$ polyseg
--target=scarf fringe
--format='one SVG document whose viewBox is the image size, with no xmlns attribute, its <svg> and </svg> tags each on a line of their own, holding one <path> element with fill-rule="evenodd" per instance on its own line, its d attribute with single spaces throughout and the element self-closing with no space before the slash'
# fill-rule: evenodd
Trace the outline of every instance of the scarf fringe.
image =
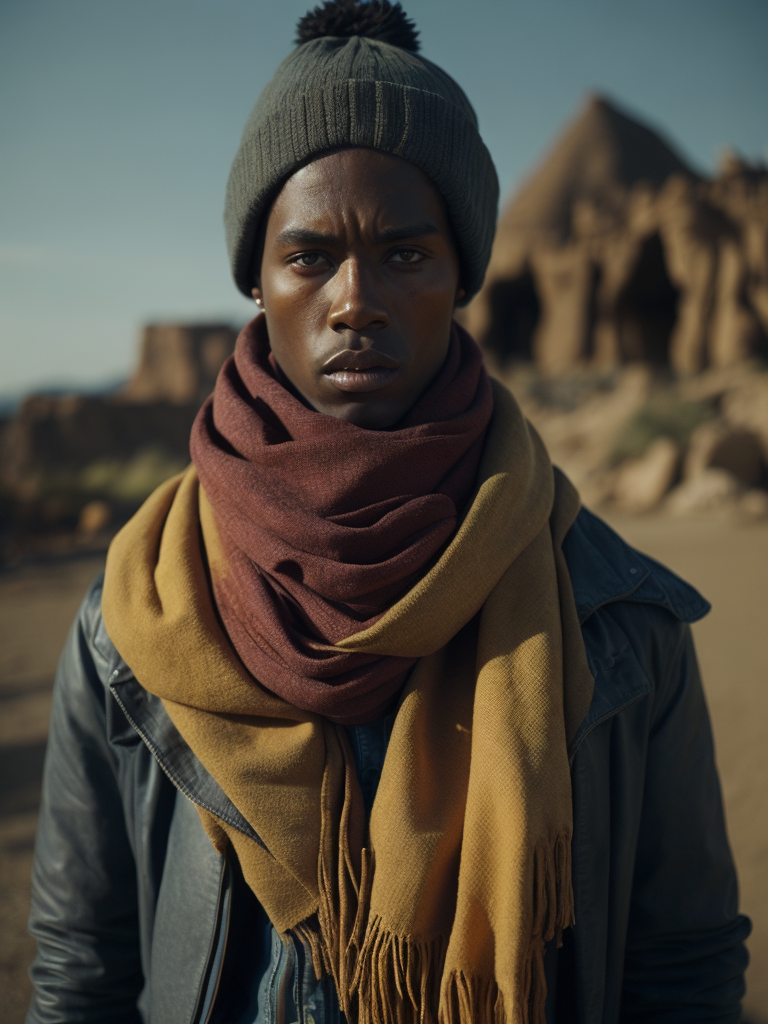
<svg viewBox="0 0 768 1024">
<path fill-rule="evenodd" d="M 415 940 L 394 934 L 385 927 L 380 917 L 374 917 L 369 924 L 352 981 L 352 995 L 356 1010 L 356 1020 L 361 1024 L 435 1024 L 434 1012 L 439 1003 L 440 987 L 447 948 L 447 939 L 441 936 L 431 940 Z"/>
<path fill-rule="evenodd" d="M 541 937 L 545 943 L 555 938 L 558 947 L 562 946 L 562 931 L 574 924 L 571 847 L 571 831 L 559 833 L 552 846 L 536 846 L 533 856 L 533 925 L 532 934 L 534 938 Z"/>
<path fill-rule="evenodd" d="M 545 1024 L 545 1008 L 547 992 L 544 958 L 545 943 L 555 940 L 558 948 L 562 945 L 562 934 L 564 929 L 574 924 L 571 845 L 571 832 L 558 834 L 553 846 L 537 846 L 534 851 L 533 927 L 531 945 L 525 961 L 522 983 L 520 1024 Z"/>
<path fill-rule="evenodd" d="M 438 1016 L 438 1024 L 511 1024 L 502 993 L 495 979 L 480 978 L 467 976 L 464 972 L 451 972 L 444 984 L 443 993 L 444 998 Z"/>
<path fill-rule="evenodd" d="M 523 958 L 518 990 L 505 995 L 496 978 L 478 977 L 456 970 L 443 977 L 448 943 L 446 936 L 416 940 L 389 932 L 380 916 L 369 916 L 374 860 L 371 851 L 363 850 L 360 883 L 355 885 L 347 869 L 340 872 L 348 890 L 343 897 L 334 899 L 327 866 L 321 863 L 321 904 L 319 913 L 292 930 L 310 951 L 317 978 L 324 972 L 333 976 L 345 1015 L 361 1024 L 545 1024 L 546 982 L 544 963 L 544 944 L 554 939 L 561 946 L 563 929 L 574 924 L 570 833 L 559 834 L 552 846 L 537 846 L 533 853 L 533 928 L 528 952 Z M 351 929 L 344 926 L 351 916 L 341 912 L 341 903 L 350 908 L 356 896 L 356 913 Z"/>
</svg>

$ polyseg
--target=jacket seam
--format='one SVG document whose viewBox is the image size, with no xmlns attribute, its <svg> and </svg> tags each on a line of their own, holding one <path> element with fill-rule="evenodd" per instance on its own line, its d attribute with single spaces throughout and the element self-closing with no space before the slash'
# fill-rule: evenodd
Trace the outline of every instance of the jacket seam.
<svg viewBox="0 0 768 1024">
<path fill-rule="evenodd" d="M 609 596 L 589 608 L 579 620 L 579 625 L 584 625 L 587 620 L 597 611 L 610 604 L 622 601 L 627 601 L 630 603 L 642 603 L 657 604 L 662 607 L 666 607 L 657 600 L 644 601 L 636 598 L 632 601 L 632 596 L 648 579 L 653 574 L 649 568 L 644 575 L 629 589 L 619 594 Z"/>
<path fill-rule="evenodd" d="M 651 691 L 648 690 L 640 694 L 635 695 L 623 703 L 609 710 L 604 714 L 595 720 L 585 731 L 573 749 L 569 754 L 569 765 L 572 766 L 576 754 L 587 738 L 596 727 L 619 714 L 648 696 Z"/>
<path fill-rule="evenodd" d="M 224 890 L 226 884 L 229 867 L 226 855 L 224 854 L 221 874 L 219 884 L 217 906 L 217 918 L 206 961 L 206 965 L 212 964 L 215 960 L 220 939 L 220 915 L 223 911 Z M 200 1024 L 210 1024 L 219 990 L 221 981 L 228 940 L 231 915 L 231 894 L 230 903 L 226 910 L 227 916 L 224 928 L 222 955 L 219 962 L 216 980 L 209 1007 L 204 1020 L 200 1017 Z M 211 979 L 205 976 L 201 984 L 193 1019 L 197 1020 L 205 1004 L 205 998 L 210 985 Z"/>
<path fill-rule="evenodd" d="M 707 605 L 707 607 L 698 612 L 687 610 L 684 614 L 669 601 L 661 601 L 656 599 L 636 597 L 630 603 L 659 607 L 673 615 L 681 622 L 690 625 L 702 619 L 710 610 L 711 606 Z"/>
</svg>

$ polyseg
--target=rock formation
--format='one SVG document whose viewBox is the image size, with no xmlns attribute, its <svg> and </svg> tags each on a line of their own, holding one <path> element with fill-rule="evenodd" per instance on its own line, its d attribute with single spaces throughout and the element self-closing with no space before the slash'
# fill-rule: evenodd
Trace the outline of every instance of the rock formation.
<svg viewBox="0 0 768 1024">
<path fill-rule="evenodd" d="M 48 480 L 55 476 L 72 474 L 98 460 L 111 459 L 122 461 L 149 447 L 161 449 L 173 456 L 188 459 L 189 432 L 198 407 L 198 403 L 173 403 L 166 400 L 146 402 L 127 401 L 120 398 L 75 395 L 59 397 L 33 395 L 24 400 L 16 416 L 9 421 L 0 437 L 0 481 L 13 488 L 32 480 Z"/>
<path fill-rule="evenodd" d="M 0 434 L 0 481 L 13 488 L 30 479 L 50 479 L 53 475 L 73 473 L 96 461 L 106 459 L 125 460 L 148 448 L 164 451 L 171 458 L 188 460 L 188 439 L 192 421 L 202 401 L 212 390 L 219 368 L 233 350 L 236 333 L 230 325 L 214 324 L 188 325 L 170 324 L 145 326 L 141 339 L 138 370 L 122 391 L 114 396 L 29 396 Z"/>
<path fill-rule="evenodd" d="M 656 374 L 647 365 L 631 364 L 604 374 L 574 373 L 554 377 L 518 362 L 502 375 L 546 445 L 552 459 L 572 480 L 586 505 L 632 514 L 662 511 L 683 515 L 717 512 L 747 520 L 768 517 L 768 367 L 746 361 L 724 369 L 711 368 L 697 375 Z"/>
<path fill-rule="evenodd" d="M 149 325 L 142 334 L 138 371 L 123 390 L 113 395 L 28 396 L 14 416 L 0 423 L 0 563 L 9 550 L 36 546 L 50 531 L 66 531 L 83 539 L 94 537 L 108 525 L 116 528 L 161 481 L 184 467 L 189 461 L 188 443 L 191 426 L 202 401 L 212 389 L 219 369 L 234 347 L 236 332 L 226 324 L 200 325 Z"/>
<path fill-rule="evenodd" d="M 594 96 L 538 169 L 503 211 L 484 288 L 463 314 L 467 327 L 498 362 L 532 359 L 543 371 L 557 373 L 580 367 L 611 368 L 633 361 L 668 367 L 684 373 L 732 365 L 749 358 L 768 355 L 768 171 L 728 156 L 714 181 L 699 177 L 660 137 L 601 98 Z"/>
<path fill-rule="evenodd" d="M 136 401 L 168 400 L 180 404 L 202 402 L 212 389 L 219 369 L 224 361 L 233 351 L 236 333 L 229 324 L 152 324 L 144 328 L 140 345 L 140 360 L 138 369 L 124 390 L 125 398 Z"/>
</svg>

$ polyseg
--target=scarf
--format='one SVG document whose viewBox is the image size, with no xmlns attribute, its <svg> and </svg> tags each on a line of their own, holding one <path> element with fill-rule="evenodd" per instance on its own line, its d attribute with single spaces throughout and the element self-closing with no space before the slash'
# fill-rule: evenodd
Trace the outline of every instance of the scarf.
<svg viewBox="0 0 768 1024">
<path fill-rule="evenodd" d="M 247 325 L 192 428 L 191 453 L 214 517 L 226 559 L 212 579 L 216 604 L 231 642 L 252 675 L 291 704 L 346 724 L 371 721 L 388 711 L 415 659 L 391 655 L 374 655 L 334 648 L 339 641 L 373 624 L 392 603 L 414 584 L 451 535 L 473 488 L 492 407 L 490 384 L 476 343 L 454 324 L 447 358 L 436 378 L 394 430 L 367 430 L 309 409 L 275 378 L 263 315 Z"/>
<path fill-rule="evenodd" d="M 544 944 L 573 922 L 571 874 L 572 805 L 567 746 L 590 703 L 592 686 L 561 543 L 579 507 L 578 496 L 568 481 L 551 467 L 546 451 L 507 390 L 494 383 L 494 410 L 471 503 L 451 542 L 419 581 L 371 625 L 335 644 L 340 651 L 417 660 L 401 697 L 367 831 L 351 749 L 342 726 L 281 699 L 254 679 L 237 655 L 218 618 L 208 579 L 226 571 L 227 556 L 212 507 L 194 468 L 162 485 L 114 540 L 108 555 L 102 607 L 108 633 L 144 688 L 161 698 L 180 735 L 261 838 L 260 844 L 199 806 L 201 820 L 218 851 L 232 845 L 249 885 L 280 934 L 303 940 L 319 973 L 331 974 L 347 1018 L 366 1024 L 508 1024 L 544 1024 Z"/>
</svg>

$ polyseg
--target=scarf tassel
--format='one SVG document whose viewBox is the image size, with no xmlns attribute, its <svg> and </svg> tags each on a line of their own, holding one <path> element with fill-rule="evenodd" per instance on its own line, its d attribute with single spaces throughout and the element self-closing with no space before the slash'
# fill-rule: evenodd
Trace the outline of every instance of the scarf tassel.
<svg viewBox="0 0 768 1024">
<path fill-rule="evenodd" d="M 546 982 L 544 963 L 545 943 L 554 940 L 561 946 L 563 929 L 573 924 L 570 834 L 560 834 L 551 846 L 535 848 L 533 858 L 533 931 L 528 951 L 522 960 L 516 1017 L 510 1015 L 497 979 L 472 976 L 462 971 L 452 971 L 443 978 L 447 946 L 446 936 L 420 941 L 389 932 L 380 916 L 369 917 L 370 889 L 373 873 L 373 855 L 364 849 L 360 885 L 353 888 L 357 903 L 354 923 L 345 942 L 342 923 L 346 916 L 331 898 L 327 875 L 323 887 L 320 913 L 292 930 L 310 950 L 317 977 L 324 971 L 334 977 L 345 1014 L 362 1024 L 513 1024 L 545 1024 Z M 342 902 L 350 906 L 351 890 Z"/>
<path fill-rule="evenodd" d="M 542 938 L 545 943 L 555 939 L 558 947 L 562 945 L 562 934 L 564 929 L 574 925 L 571 850 L 571 830 L 558 834 L 552 845 L 538 845 L 534 850 L 533 936 Z"/>
<path fill-rule="evenodd" d="M 574 925 L 571 848 L 571 833 L 560 833 L 551 847 L 537 847 L 534 852 L 534 898 L 533 903 L 534 919 L 531 945 L 524 966 L 521 1007 L 522 1013 L 520 1024 L 545 1024 L 545 1008 L 547 992 L 544 958 L 545 944 L 554 939 L 558 948 L 562 945 L 562 935 L 564 928 Z"/>
<path fill-rule="evenodd" d="M 352 994 L 357 1016 L 352 1017 L 362 1024 L 426 1024 L 434 1021 L 433 1013 L 438 1004 L 441 979 L 447 946 L 446 940 L 441 937 L 434 940 L 415 940 L 395 934 L 385 928 L 380 917 L 374 917 L 369 924 L 352 981 Z"/>
</svg>

